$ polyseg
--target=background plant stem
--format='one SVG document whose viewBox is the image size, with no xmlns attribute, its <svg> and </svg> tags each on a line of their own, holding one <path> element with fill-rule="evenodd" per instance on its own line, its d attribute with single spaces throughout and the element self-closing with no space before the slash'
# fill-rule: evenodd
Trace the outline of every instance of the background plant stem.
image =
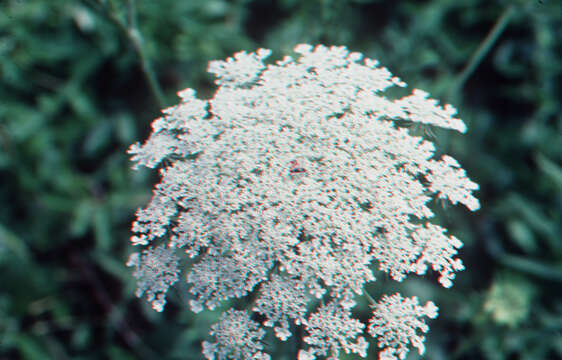
<svg viewBox="0 0 562 360">
<path fill-rule="evenodd" d="M 502 13 L 496 22 L 494 26 L 486 36 L 461 72 L 457 76 L 454 82 L 453 93 L 458 93 L 462 88 L 468 79 L 480 64 L 486 55 L 491 49 L 507 26 L 514 12 L 514 6 L 508 6 Z"/>
</svg>

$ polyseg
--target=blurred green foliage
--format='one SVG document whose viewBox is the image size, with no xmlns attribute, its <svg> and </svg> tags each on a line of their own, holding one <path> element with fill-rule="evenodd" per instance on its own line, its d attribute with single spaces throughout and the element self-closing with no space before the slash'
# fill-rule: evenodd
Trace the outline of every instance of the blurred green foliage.
<svg viewBox="0 0 562 360">
<path fill-rule="evenodd" d="M 161 315 L 134 297 L 134 283 L 124 263 L 128 253 L 129 228 L 135 209 L 148 201 L 155 174 L 131 171 L 125 152 L 128 145 L 147 136 L 150 122 L 163 106 L 176 104 L 175 91 L 192 86 L 206 97 L 215 87 L 205 71 L 208 60 L 224 58 L 239 50 L 274 49 L 274 57 L 289 52 L 297 42 L 343 45 L 377 59 L 412 86 L 431 91 L 432 96 L 455 104 L 470 130 L 465 136 L 436 132 L 439 145 L 457 157 L 480 187 L 481 210 L 475 215 L 456 208 L 443 212 L 441 221 L 466 243 L 462 256 L 468 269 L 459 275 L 453 289 L 443 290 L 427 279 L 414 279 L 403 284 L 402 291 L 435 299 L 441 308 L 439 318 L 431 323 L 426 359 L 562 359 L 562 28 L 562 4 L 553 0 L 410 0 L 404 1 L 360 0 L 51 0 L 3 0 L 0 4 L 0 242 L 0 359 L 201 359 L 200 344 L 216 314 L 192 315 L 185 305 L 186 286 L 180 286 Z M 274 359 L 283 359 L 280 348 L 294 345 L 270 341 Z M 374 286 L 376 290 L 396 286 L 382 278 Z"/>
</svg>

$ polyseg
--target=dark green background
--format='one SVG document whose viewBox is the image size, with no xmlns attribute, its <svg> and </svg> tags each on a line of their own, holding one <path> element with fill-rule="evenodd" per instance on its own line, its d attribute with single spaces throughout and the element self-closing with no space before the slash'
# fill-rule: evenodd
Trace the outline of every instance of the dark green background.
<svg viewBox="0 0 562 360">
<path fill-rule="evenodd" d="M 135 209 L 147 203 L 156 172 L 132 171 L 125 152 L 130 143 L 144 139 L 160 109 L 178 102 L 175 92 L 189 86 L 198 90 L 200 96 L 211 96 L 215 87 L 205 71 L 208 60 L 223 59 L 237 51 L 270 48 L 277 57 L 289 53 L 296 43 L 342 45 L 378 60 L 411 86 L 429 91 L 433 97 L 454 104 L 470 129 L 464 136 L 435 130 L 437 147 L 453 154 L 482 189 L 477 193 L 483 207 L 476 213 L 447 205 L 438 220 L 466 243 L 460 254 L 466 266 L 451 289 L 440 288 L 432 275 L 411 279 L 398 285 L 382 276 L 368 290 L 374 295 L 396 291 L 433 300 L 440 306 L 440 317 L 430 322 L 425 359 L 562 359 L 562 2 L 553 0 L 459 0 L 453 1 L 301 0 L 255 1 L 247 0 L 0 0 L 0 359 L 202 359 L 200 344 L 218 313 L 209 311 L 194 317 L 184 302 L 185 284 L 172 291 L 164 313 L 155 313 L 145 301 L 134 298 L 135 283 L 124 263 L 131 250 L 128 238 Z M 270 337 L 267 350 L 277 359 L 294 359 L 297 344 L 293 338 L 283 344 Z M 357 314 L 366 319 L 367 309 L 360 303 Z M 376 359 L 376 345 L 371 342 L 369 358 Z M 417 359 L 417 353 L 411 352 L 407 359 Z"/>
</svg>

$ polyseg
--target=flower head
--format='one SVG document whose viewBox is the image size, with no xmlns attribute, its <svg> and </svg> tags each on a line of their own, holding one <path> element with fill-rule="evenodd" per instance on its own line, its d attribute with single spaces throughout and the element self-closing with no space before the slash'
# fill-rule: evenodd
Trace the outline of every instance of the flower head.
<svg viewBox="0 0 562 360">
<path fill-rule="evenodd" d="M 354 297 L 363 293 L 365 284 L 376 280 L 371 270 L 374 264 L 399 282 L 411 273 L 424 274 L 429 266 L 440 274 L 440 284 L 450 287 L 455 272 L 463 269 L 462 261 L 455 257 L 463 242 L 452 236 L 445 236 L 446 229 L 431 223 L 433 213 L 427 204 L 437 197 L 476 210 L 480 205 L 472 193 L 479 186 L 468 178 L 456 160 L 447 155 L 436 159 L 434 143 L 414 134 L 403 123 L 415 123 L 466 132 L 466 127 L 451 105 L 442 107 L 425 92 L 416 89 L 409 95 L 396 99 L 385 97 L 385 90 L 393 86 L 406 87 L 404 83 L 375 61 L 341 47 L 299 45 L 295 49 L 298 59 L 287 57 L 273 64 L 263 62 L 271 51 L 262 49 L 254 53 L 240 52 L 225 61 L 212 61 L 208 70 L 215 75 L 218 88 L 213 98 L 199 101 L 191 89 L 181 91 L 181 104 L 165 110 L 162 117 L 154 121 L 152 134 L 144 144 L 134 144 L 129 151 L 136 166 L 161 167 L 161 179 L 148 206 L 139 210 L 133 227 L 135 244 L 146 245 L 152 242 L 167 242 L 170 249 L 182 249 L 196 262 L 187 277 L 193 295 L 192 310 L 212 308 L 225 299 L 244 296 L 261 286 L 255 310 L 265 316 L 265 325 L 274 327 L 278 337 L 286 339 L 290 334 L 289 320 L 304 326 L 310 347 L 300 353 L 303 359 L 330 352 L 334 358 L 341 349 L 364 355 L 367 344 L 359 335 L 363 325 L 349 316 Z M 318 307 L 308 318 L 306 305 L 317 298 L 330 300 L 330 305 Z M 335 320 L 326 324 L 321 314 L 327 314 Z M 210 343 L 204 348 L 207 355 L 215 352 Z M 412 343 L 419 348 L 421 338 L 413 338 Z"/>
</svg>

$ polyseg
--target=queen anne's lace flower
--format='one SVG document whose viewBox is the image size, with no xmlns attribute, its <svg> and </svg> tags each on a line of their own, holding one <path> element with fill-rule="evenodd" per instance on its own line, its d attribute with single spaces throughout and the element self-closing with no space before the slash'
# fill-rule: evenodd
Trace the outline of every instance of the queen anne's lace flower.
<svg viewBox="0 0 562 360">
<path fill-rule="evenodd" d="M 350 316 L 355 296 L 363 293 L 365 284 L 374 281 L 373 264 L 399 282 L 412 273 L 423 275 L 431 266 L 443 287 L 450 287 L 456 271 L 464 269 L 461 260 L 455 257 L 463 242 L 445 234 L 447 230 L 428 221 L 434 216 L 428 204 L 436 198 L 462 204 L 471 210 L 479 209 L 479 202 L 471 193 L 479 187 L 469 179 L 456 160 L 447 155 L 436 159 L 434 144 L 414 134 L 403 124 L 414 123 L 466 132 L 466 127 L 451 105 L 442 107 L 425 92 L 415 89 L 411 94 L 395 100 L 384 95 L 387 88 L 407 85 L 373 60 L 339 47 L 299 45 L 294 50 L 300 57 L 295 60 L 288 56 L 272 65 L 263 63 L 271 51 L 262 49 L 254 53 L 241 52 L 225 61 L 211 61 L 208 71 L 216 76 L 218 89 L 211 100 L 196 99 L 194 89 L 180 92 L 181 104 L 167 109 L 152 125 L 153 132 L 144 144 L 135 144 L 128 150 L 136 166 L 160 167 L 161 180 L 146 208 L 138 210 L 131 242 L 145 247 L 155 243 L 159 246 L 131 256 L 130 264 L 136 267 L 140 295 L 146 292 L 155 309 L 162 310 L 166 288 L 176 280 L 178 270 L 175 252 L 180 248 L 195 262 L 187 276 L 193 296 L 189 303 L 193 311 L 216 307 L 221 301 L 257 292 L 254 310 L 262 315 L 266 327 L 273 327 L 278 338 L 284 340 L 291 336 L 293 324 L 304 327 L 306 348 L 299 351 L 299 359 L 313 359 L 318 355 L 336 359 L 341 350 L 365 356 L 368 343 L 362 336 L 364 324 Z M 404 358 L 409 343 L 423 352 L 423 338 L 415 332 L 428 330 L 421 317 L 435 317 L 436 307 L 417 305 L 417 301 L 396 296 L 381 298 L 368 329 L 384 348 L 380 358 Z M 213 329 L 217 342 L 203 344 L 206 358 L 268 358 L 258 343 L 263 330 L 244 313 L 229 311 Z"/>
<path fill-rule="evenodd" d="M 310 316 L 306 323 L 306 328 L 309 335 L 302 340 L 310 346 L 310 350 L 303 350 L 299 355 L 299 360 L 301 357 L 314 359 L 316 355 L 320 355 L 324 356 L 329 355 L 328 360 L 337 360 L 341 349 L 348 353 L 358 353 L 361 357 L 366 357 L 366 351 L 368 344 L 364 338 L 360 336 L 365 325 L 358 320 L 351 317 L 351 313 L 335 300 L 326 305 L 321 306 L 317 311 Z"/>
<path fill-rule="evenodd" d="M 132 253 L 126 265 L 136 267 L 132 274 L 137 280 L 138 287 L 136 293 L 137 297 L 141 297 L 145 292 L 148 301 L 152 303 L 152 307 L 158 311 L 162 311 L 166 302 L 165 295 L 169 287 L 175 283 L 178 279 L 178 259 L 174 254 L 173 249 L 166 248 L 162 245 L 155 248 L 149 248 L 141 253 Z"/>
<path fill-rule="evenodd" d="M 392 359 L 396 359 L 396 355 L 401 360 L 405 359 L 408 352 L 407 346 L 410 344 L 417 348 L 420 355 L 424 353 L 425 349 L 424 344 L 425 337 L 418 332 L 425 333 L 430 329 L 422 317 L 425 316 L 431 318 L 437 317 L 437 308 L 434 303 L 429 301 L 423 306 L 419 305 L 417 297 L 403 298 L 399 293 L 391 296 L 384 295 L 380 301 L 374 307 L 373 316 L 369 323 L 368 331 L 370 335 L 377 338 L 379 347 L 384 349 L 380 355 L 380 360 Z"/>
<path fill-rule="evenodd" d="M 216 355 L 217 360 L 238 359 L 252 359 L 269 360 L 270 356 L 262 352 L 263 347 L 261 340 L 265 334 L 264 330 L 260 328 L 258 323 L 250 319 L 248 312 L 231 309 L 224 313 L 218 323 L 214 324 L 211 328 L 210 334 L 213 335 L 216 341 L 215 343 L 203 342 L 203 354 L 209 360 L 214 360 Z"/>
<path fill-rule="evenodd" d="M 288 319 L 294 319 L 297 324 L 302 324 L 306 311 L 307 298 L 304 284 L 300 280 L 296 279 L 285 278 L 273 273 L 269 280 L 261 286 L 260 295 L 257 300 L 254 310 L 265 316 L 268 320 L 263 324 L 266 326 L 272 326 L 278 322 L 279 326 L 275 328 L 276 336 L 285 341 L 291 334 Z"/>
</svg>

